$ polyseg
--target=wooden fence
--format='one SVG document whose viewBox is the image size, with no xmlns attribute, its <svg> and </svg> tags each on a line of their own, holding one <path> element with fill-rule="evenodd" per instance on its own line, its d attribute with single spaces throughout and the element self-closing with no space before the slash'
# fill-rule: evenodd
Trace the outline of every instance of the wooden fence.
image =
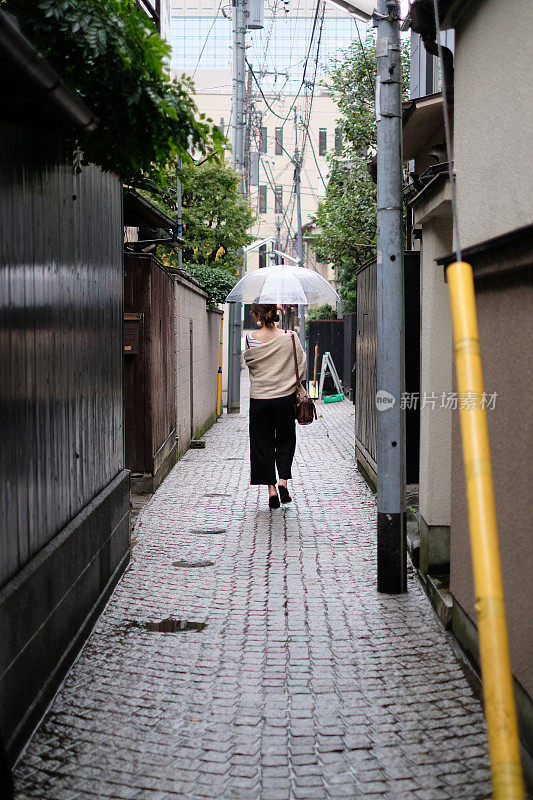
<svg viewBox="0 0 533 800">
<path fill-rule="evenodd" d="M 375 400 L 377 388 L 377 281 L 376 262 L 371 262 L 359 270 L 357 278 L 357 304 L 356 383 L 355 397 L 356 413 L 355 422 L 356 458 L 359 467 L 375 486 L 377 482 L 377 413 Z M 405 252 L 404 259 L 405 344 L 405 392 L 418 394 L 420 386 L 420 297 L 419 252 Z M 417 483 L 419 471 L 419 407 L 406 410 L 406 483 Z"/>
<path fill-rule="evenodd" d="M 153 492 L 175 462 L 176 442 L 176 341 L 174 325 L 174 278 L 153 255 L 126 252 L 124 266 L 124 401 L 125 423 L 125 464 L 132 474 L 132 486 L 138 491 Z"/>
</svg>

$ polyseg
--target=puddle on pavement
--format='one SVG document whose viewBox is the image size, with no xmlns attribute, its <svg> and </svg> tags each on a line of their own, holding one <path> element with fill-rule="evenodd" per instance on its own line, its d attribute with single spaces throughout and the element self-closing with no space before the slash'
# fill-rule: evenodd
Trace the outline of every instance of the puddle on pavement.
<svg viewBox="0 0 533 800">
<path fill-rule="evenodd" d="M 158 622 L 142 622 L 132 621 L 123 626 L 126 629 L 138 628 L 152 632 L 175 633 L 179 633 L 189 631 L 202 631 L 207 627 L 207 623 L 194 621 L 182 620 L 169 617 Z"/>
<path fill-rule="evenodd" d="M 190 529 L 190 533 L 198 535 L 219 535 L 224 533 L 228 530 L 225 528 L 213 528 L 209 529 Z"/>
<path fill-rule="evenodd" d="M 193 561 L 183 560 L 178 560 L 180 561 L 173 562 L 172 566 L 180 568 L 200 568 L 213 566 L 214 562 L 206 560 Z"/>
</svg>

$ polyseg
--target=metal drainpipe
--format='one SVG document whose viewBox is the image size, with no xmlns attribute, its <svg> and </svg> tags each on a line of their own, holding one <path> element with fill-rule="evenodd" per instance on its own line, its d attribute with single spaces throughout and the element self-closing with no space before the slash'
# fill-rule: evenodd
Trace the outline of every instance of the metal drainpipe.
<svg viewBox="0 0 533 800">
<path fill-rule="evenodd" d="M 412 30 L 420 35 L 426 51 L 438 58 L 439 54 L 438 46 L 436 41 L 437 35 L 433 6 L 428 0 L 415 0 L 410 9 L 410 25 Z M 454 74 L 453 52 L 445 46 L 441 46 L 442 54 L 442 64 L 443 80 L 445 88 L 445 94 L 449 106 L 453 110 Z"/>
</svg>

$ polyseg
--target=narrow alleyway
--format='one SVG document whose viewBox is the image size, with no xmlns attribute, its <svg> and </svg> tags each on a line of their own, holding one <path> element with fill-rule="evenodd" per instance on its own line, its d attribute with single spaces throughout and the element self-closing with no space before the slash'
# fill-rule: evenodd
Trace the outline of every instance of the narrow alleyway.
<svg viewBox="0 0 533 800">
<path fill-rule="evenodd" d="M 320 798 L 367 798 L 371 800 L 480 800 L 491 797 L 483 714 L 444 633 L 413 574 L 409 576 L 409 594 L 397 597 L 378 595 L 375 589 L 375 501 L 353 462 L 353 404 L 319 405 L 323 418 L 308 428 L 300 428 L 293 485 L 294 503 L 285 510 L 268 512 L 265 488 L 249 487 L 246 398 L 241 416 L 224 417 L 206 434 L 206 449 L 188 451 L 140 515 L 135 528 L 132 563 L 16 771 L 18 798 L 56 800 L 134 798 L 146 800 L 214 798 L 255 800 L 312 800 Z M 167 617 L 187 623 L 188 630 L 170 633 L 149 630 Z"/>
</svg>

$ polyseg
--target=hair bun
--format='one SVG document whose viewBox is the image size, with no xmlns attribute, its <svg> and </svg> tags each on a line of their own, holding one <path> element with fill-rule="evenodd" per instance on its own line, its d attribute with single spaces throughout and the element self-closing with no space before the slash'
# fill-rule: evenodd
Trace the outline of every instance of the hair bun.
<svg viewBox="0 0 533 800">
<path fill-rule="evenodd" d="M 272 326 L 279 321 L 280 317 L 278 312 L 278 308 L 276 304 L 259 304 L 254 302 L 251 307 L 251 311 L 261 322 L 267 326 Z"/>
<path fill-rule="evenodd" d="M 279 321 L 279 315 L 276 308 L 270 308 L 267 312 L 265 316 L 265 321 L 266 319 L 267 323 L 271 323 Z"/>
</svg>

